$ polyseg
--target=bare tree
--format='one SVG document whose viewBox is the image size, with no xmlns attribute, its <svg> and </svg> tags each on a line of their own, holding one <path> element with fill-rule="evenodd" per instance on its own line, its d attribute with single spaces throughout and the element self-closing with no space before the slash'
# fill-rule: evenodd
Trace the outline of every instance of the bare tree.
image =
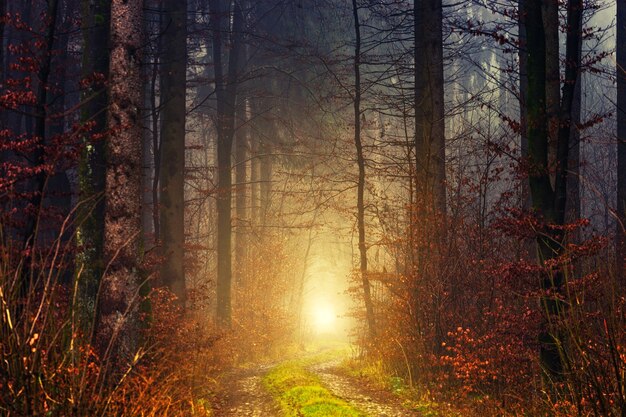
<svg viewBox="0 0 626 417">
<path fill-rule="evenodd" d="M 161 269 L 161 279 L 167 285 L 183 304 L 186 298 L 184 264 L 185 225 L 184 220 L 185 150 L 187 41 L 187 0 L 165 0 L 163 9 L 164 17 L 162 24 L 163 46 L 161 77 L 161 142 L 159 152 L 167 157 L 160 159 L 160 197 L 159 201 L 160 213 L 160 243 L 164 259 Z"/>
<path fill-rule="evenodd" d="M 444 215 L 446 211 L 445 168 L 445 139 L 443 71 L 442 4 L 441 0 L 414 0 L 415 70 L 415 141 L 417 184 L 417 195 L 432 210 L 436 210 Z"/>
<path fill-rule="evenodd" d="M 556 173 L 553 187 L 551 180 L 549 153 L 550 147 L 546 59 L 547 53 L 542 4 L 542 0 L 525 0 L 525 17 L 527 39 L 528 67 L 527 127 L 529 164 L 529 181 L 533 208 L 544 223 L 544 227 L 538 234 L 537 239 L 539 258 L 543 262 L 557 258 L 562 252 L 563 244 L 562 228 L 557 227 L 564 224 L 566 208 L 568 167 L 572 121 L 571 117 L 576 85 L 580 68 L 580 56 L 581 20 L 583 5 L 581 0 L 569 0 L 567 7 L 566 66 L 559 109 L 558 140 L 556 148 Z M 555 271 L 547 270 L 542 278 L 542 288 L 546 293 L 541 300 L 546 316 L 544 327 L 540 336 L 541 349 L 540 358 L 544 372 L 551 378 L 561 378 L 563 370 L 563 354 L 559 332 L 550 325 L 554 316 L 560 315 L 565 307 L 558 297 L 549 293 L 554 291 L 558 293 L 564 284 L 564 265 L 560 265 Z"/>
<path fill-rule="evenodd" d="M 617 65 L 617 134 L 618 148 L 617 153 L 618 157 L 617 166 L 617 229 L 616 227 L 617 247 L 616 255 L 617 261 L 616 270 L 620 280 L 617 282 L 623 283 L 625 278 L 626 242 L 626 148 L 626 3 L 622 1 L 617 1 L 617 32 L 616 43 Z"/>
<path fill-rule="evenodd" d="M 353 107 L 354 105 L 354 141 L 356 150 L 358 171 L 357 194 L 357 215 L 358 243 L 360 258 L 360 270 L 368 328 L 371 341 L 373 341 L 376 335 L 376 331 L 374 313 L 367 267 L 367 253 L 365 223 L 365 205 L 364 201 L 365 183 L 365 161 L 361 133 L 361 96 L 362 92 L 361 79 L 361 32 L 359 16 L 359 7 L 356 0 L 352 0 L 352 6 L 355 36 L 355 43 L 354 60 L 353 64 L 355 81 Z"/>
<path fill-rule="evenodd" d="M 226 326 L 230 326 L 231 318 L 232 252 L 231 254 L 232 236 L 231 200 L 232 196 L 231 157 L 234 133 L 237 90 L 237 73 L 239 69 L 238 59 L 242 49 L 242 37 L 243 16 L 242 11 L 238 2 L 234 2 L 232 25 L 229 16 L 231 15 L 230 2 L 222 0 L 209 0 L 211 27 L 213 37 L 213 61 L 215 76 L 215 90 L 217 102 L 217 150 L 218 180 L 217 203 L 217 271 L 217 317 L 219 322 Z M 232 45 L 228 57 L 228 67 L 226 76 L 224 76 L 224 61 L 223 46 L 227 40 Z"/>
<path fill-rule="evenodd" d="M 81 216 L 81 237 L 84 248 L 82 254 L 84 265 L 83 279 L 85 295 L 91 303 L 96 297 L 98 282 L 104 270 L 103 258 L 105 172 L 105 143 L 101 140 L 95 140 L 85 147 L 79 167 L 80 183 L 80 197 L 84 201 L 92 200 L 91 204 L 84 204 L 85 212 Z M 99 46 L 108 44 L 110 25 L 110 4 L 106 2 L 94 2 L 82 0 L 83 45 L 83 74 L 85 78 L 98 74 L 108 77 L 109 57 Z M 108 97 L 107 90 L 101 82 L 91 87 L 84 92 L 85 102 L 82 111 L 82 121 L 93 123 L 93 133 L 102 134 L 107 129 L 107 113 Z"/>
</svg>

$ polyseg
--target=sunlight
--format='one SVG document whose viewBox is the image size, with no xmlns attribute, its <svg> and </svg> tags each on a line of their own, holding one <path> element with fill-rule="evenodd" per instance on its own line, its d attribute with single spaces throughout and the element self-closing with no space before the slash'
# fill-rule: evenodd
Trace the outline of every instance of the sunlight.
<svg viewBox="0 0 626 417">
<path fill-rule="evenodd" d="M 313 325 L 315 329 L 318 333 L 326 333 L 335 330 L 337 317 L 334 309 L 332 305 L 327 304 L 323 304 L 315 307 L 313 314 Z"/>
</svg>

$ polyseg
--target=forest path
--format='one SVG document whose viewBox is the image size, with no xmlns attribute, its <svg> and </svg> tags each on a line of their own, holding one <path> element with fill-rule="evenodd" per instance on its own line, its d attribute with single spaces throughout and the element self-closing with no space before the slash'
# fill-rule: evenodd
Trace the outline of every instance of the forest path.
<svg viewBox="0 0 626 417">
<path fill-rule="evenodd" d="M 216 400 L 213 401 L 213 415 L 216 417 L 277 417 L 281 416 L 278 405 L 263 385 L 262 380 L 263 376 L 273 368 L 274 364 L 266 364 L 244 369 L 239 368 L 227 373 L 222 379 L 220 383 L 221 388 L 216 394 Z"/>
<path fill-rule="evenodd" d="M 377 389 L 368 385 L 358 378 L 347 375 L 342 371 L 340 365 L 342 359 L 334 359 L 334 360 L 317 364 L 310 367 L 309 370 L 317 375 L 321 380 L 324 386 L 337 396 L 364 412 L 371 417 L 421 417 L 424 415 L 416 411 L 409 410 L 402 405 L 402 400 L 398 397 L 389 392 Z"/>
<path fill-rule="evenodd" d="M 233 370 L 222 378 L 220 391 L 216 393 L 216 399 L 213 403 L 213 412 L 215 417 L 283 417 L 280 407 L 267 390 L 263 383 L 263 377 L 278 364 L 265 364 L 250 368 Z M 389 392 L 382 391 L 368 385 L 358 378 L 345 374 L 341 369 L 340 364 L 343 358 L 334 358 L 308 366 L 307 370 L 318 376 L 322 383 L 332 394 L 365 413 L 369 417 L 424 417 L 421 413 L 407 409 L 401 405 L 403 400 Z"/>
</svg>

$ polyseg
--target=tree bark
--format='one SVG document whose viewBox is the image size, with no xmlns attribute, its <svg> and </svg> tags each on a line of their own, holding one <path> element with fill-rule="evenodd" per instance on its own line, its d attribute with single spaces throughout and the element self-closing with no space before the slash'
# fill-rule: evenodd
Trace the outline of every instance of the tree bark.
<svg viewBox="0 0 626 417">
<path fill-rule="evenodd" d="M 524 15 L 525 6 L 524 4 L 526 0 L 518 0 L 518 10 L 519 50 L 518 54 L 519 60 L 519 100 L 520 122 L 520 155 L 523 161 L 528 161 L 527 115 L 528 83 L 527 65 L 528 60 L 526 26 Z M 521 203 L 522 209 L 528 211 L 531 207 L 531 202 L 530 191 L 528 181 L 522 181 L 521 188 Z"/>
<path fill-rule="evenodd" d="M 83 153 L 79 167 L 80 185 L 80 198 L 84 201 L 91 200 L 89 204 L 85 204 L 85 211 L 79 214 L 82 219 L 81 230 L 83 269 L 82 279 L 85 299 L 88 312 L 93 313 L 99 282 L 104 270 L 103 250 L 104 228 L 105 155 L 105 142 L 101 139 L 90 140 Z M 110 2 L 82 0 L 82 11 L 84 42 L 83 51 L 83 76 L 88 77 L 98 73 L 107 78 L 109 73 L 109 58 L 108 49 L 110 25 Z M 98 84 L 84 92 L 85 99 L 92 95 L 97 95 L 83 106 L 81 117 L 84 122 L 93 122 L 93 135 L 104 133 L 107 127 L 107 116 L 108 94 L 104 84 Z"/>
<path fill-rule="evenodd" d="M 580 65 L 580 52 L 582 0 L 570 0 L 568 4 L 565 77 L 563 85 L 559 113 L 558 141 L 556 149 L 556 174 L 553 188 L 550 180 L 549 141 L 549 125 L 547 108 L 546 71 L 546 41 L 541 0 L 525 0 L 528 60 L 528 110 L 529 178 L 533 207 L 544 225 L 537 237 L 539 259 L 544 263 L 557 257 L 562 253 L 563 238 L 561 229 L 556 226 L 564 225 L 567 194 L 567 180 L 573 103 Z M 546 271 L 542 278 L 542 288 L 545 292 L 540 301 L 546 317 L 540 337 L 540 361 L 548 380 L 553 381 L 561 379 L 564 367 L 564 353 L 562 349 L 562 336 L 558 328 L 550 324 L 562 313 L 565 306 L 557 295 L 562 289 L 564 281 L 564 264 Z"/>
<path fill-rule="evenodd" d="M 35 270 L 35 264 L 34 249 L 37 244 L 39 224 L 44 194 L 50 172 L 45 167 L 45 148 L 47 144 L 46 126 L 48 118 L 48 104 L 54 42 L 56 34 L 59 0 L 50 0 L 47 6 L 45 18 L 45 26 L 46 30 L 43 41 L 45 46 L 42 50 L 38 63 L 36 96 L 32 129 L 32 135 L 38 143 L 33 152 L 33 165 L 41 169 L 32 179 L 29 201 L 31 212 L 27 214 L 27 220 L 24 228 L 23 243 L 24 250 L 29 249 L 24 260 L 24 267 L 21 274 L 23 295 L 29 293 Z"/>
<path fill-rule="evenodd" d="M 374 312 L 371 294 L 370 282 L 368 277 L 367 254 L 365 223 L 365 205 L 364 201 L 365 185 L 365 161 L 361 136 L 361 96 L 362 92 L 361 79 L 361 34 L 359 14 L 359 10 L 357 0 L 352 0 L 352 6 L 355 35 L 355 48 L 353 65 L 355 78 L 354 97 L 354 140 L 356 151 L 358 171 L 357 194 L 357 218 L 358 240 L 360 265 L 359 270 L 363 291 L 370 342 L 374 342 L 376 336 L 376 332 Z"/>
<path fill-rule="evenodd" d="M 184 221 L 185 151 L 186 99 L 187 31 L 187 0 L 165 0 L 163 6 L 164 19 L 161 31 L 163 35 L 163 46 L 161 82 L 161 142 L 159 152 L 168 157 L 160 159 L 160 196 L 159 200 L 160 214 L 160 239 L 161 251 L 164 258 L 160 273 L 162 282 L 176 295 L 180 304 L 184 305 L 186 297 L 184 266 L 185 225 Z"/>
<path fill-rule="evenodd" d="M 545 30 L 546 43 L 546 106 L 548 129 L 548 156 L 549 166 L 551 170 L 550 177 L 553 185 L 554 183 L 558 137 L 560 114 L 560 74 L 559 35 L 559 10 L 558 1 L 542 1 L 543 22 Z"/>
<path fill-rule="evenodd" d="M 109 107 L 107 120 L 109 131 L 106 144 L 106 177 L 104 219 L 104 262 L 106 266 L 99 291 L 97 322 L 94 345 L 102 360 L 109 365 L 117 364 L 122 367 L 131 359 L 135 349 L 137 322 L 136 312 L 138 289 L 138 272 L 140 268 L 141 210 L 142 131 L 140 109 L 143 105 L 141 67 L 143 42 L 142 23 L 143 3 L 138 0 L 111 0 L 109 83 Z"/>
<path fill-rule="evenodd" d="M 617 66 L 617 185 L 617 203 L 616 207 L 617 215 L 616 240 L 616 269 L 618 277 L 618 283 L 623 289 L 626 282 L 626 274 L 625 270 L 626 266 L 626 3 L 622 1 L 617 1 L 617 24 L 616 44 Z"/>
<path fill-rule="evenodd" d="M 445 214 L 446 210 L 445 165 L 445 135 L 443 69 L 442 8 L 442 0 L 415 0 L 414 7 L 415 55 L 415 127 L 416 177 L 417 194 L 426 206 L 427 210 Z"/>
<path fill-rule="evenodd" d="M 229 328 L 231 323 L 232 254 L 231 250 L 232 232 L 231 203 L 232 195 L 231 158 L 234 130 L 234 118 L 236 102 L 238 61 L 242 48 L 241 40 L 243 24 L 243 15 L 237 1 L 234 5 L 232 27 L 229 32 L 227 23 L 231 20 L 223 18 L 231 15 L 227 3 L 222 0 L 209 0 L 211 26 L 213 35 L 213 62 L 215 74 L 215 85 L 217 104 L 217 145 L 218 179 L 217 206 L 217 319 L 220 324 Z M 222 46 L 224 33 L 230 33 L 231 50 L 228 56 L 228 67 L 227 78 L 223 74 Z"/>
<path fill-rule="evenodd" d="M 0 83 L 4 83 L 5 53 L 4 41 L 5 23 L 5 19 L 7 11 L 6 6 L 6 0 L 0 0 Z"/>
<path fill-rule="evenodd" d="M 246 100 L 240 100 L 238 107 L 238 118 L 240 122 L 235 137 L 235 171 L 236 193 L 235 203 L 236 205 L 236 237 L 235 258 L 236 262 L 235 275 L 235 280 L 240 283 L 243 281 L 243 268 L 247 250 L 247 225 L 248 221 L 247 217 L 248 213 L 247 206 L 247 173 L 248 137 Z"/>
</svg>

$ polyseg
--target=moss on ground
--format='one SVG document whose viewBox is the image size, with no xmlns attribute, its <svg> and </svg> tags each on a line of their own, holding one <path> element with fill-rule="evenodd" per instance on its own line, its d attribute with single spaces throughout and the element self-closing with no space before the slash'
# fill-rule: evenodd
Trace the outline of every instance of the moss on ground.
<svg viewBox="0 0 626 417">
<path fill-rule="evenodd" d="M 364 417 L 364 414 L 343 400 L 335 396 L 322 385 L 318 377 L 305 368 L 320 358 L 310 358 L 305 360 L 287 362 L 276 367 L 265 376 L 263 380 L 265 385 L 280 405 L 285 417 Z"/>
</svg>

